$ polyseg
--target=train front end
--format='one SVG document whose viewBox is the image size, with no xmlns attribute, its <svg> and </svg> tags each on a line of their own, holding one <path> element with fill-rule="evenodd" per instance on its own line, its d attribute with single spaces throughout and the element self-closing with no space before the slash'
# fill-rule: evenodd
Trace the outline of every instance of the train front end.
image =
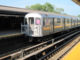
<svg viewBox="0 0 80 60">
<path fill-rule="evenodd" d="M 22 33 L 28 36 L 35 37 L 42 37 L 42 18 L 40 14 L 34 13 L 30 13 L 26 15 L 25 14 L 24 22 L 25 23 L 21 24 L 21 33 Z"/>
</svg>

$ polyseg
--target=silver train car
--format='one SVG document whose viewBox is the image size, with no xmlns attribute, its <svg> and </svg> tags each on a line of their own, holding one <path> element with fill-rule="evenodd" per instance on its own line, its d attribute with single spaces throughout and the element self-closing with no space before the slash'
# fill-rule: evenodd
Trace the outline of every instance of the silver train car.
<svg viewBox="0 0 80 60">
<path fill-rule="evenodd" d="M 65 15 L 62 15 L 50 13 L 49 14 L 47 13 L 29 13 L 25 15 L 24 19 L 24 23 L 22 24 L 21 25 L 21 33 L 22 33 L 28 36 L 33 37 L 41 37 L 45 36 L 59 32 L 67 30 L 78 27 L 80 26 L 80 19 L 77 17 Z"/>
</svg>

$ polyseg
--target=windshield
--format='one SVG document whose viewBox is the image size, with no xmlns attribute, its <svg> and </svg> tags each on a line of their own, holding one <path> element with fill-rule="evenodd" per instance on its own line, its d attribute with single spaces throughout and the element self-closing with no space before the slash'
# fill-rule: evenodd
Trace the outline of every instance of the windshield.
<svg viewBox="0 0 80 60">
<path fill-rule="evenodd" d="M 36 25 L 40 25 L 41 23 L 40 18 L 36 18 Z"/>
<path fill-rule="evenodd" d="M 30 24 L 34 24 L 34 18 L 33 17 L 29 17 L 29 22 Z"/>
</svg>

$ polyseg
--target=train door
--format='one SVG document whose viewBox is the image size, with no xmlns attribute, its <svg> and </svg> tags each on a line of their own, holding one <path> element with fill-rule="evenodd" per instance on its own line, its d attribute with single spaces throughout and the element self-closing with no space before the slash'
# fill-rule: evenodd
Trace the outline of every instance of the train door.
<svg viewBox="0 0 80 60">
<path fill-rule="evenodd" d="M 78 26 L 77 19 L 76 20 L 76 28 Z"/>
<path fill-rule="evenodd" d="M 76 22 L 74 18 L 74 27 L 76 27 Z"/>
<path fill-rule="evenodd" d="M 27 32 L 29 35 L 33 35 L 34 33 L 34 17 L 28 17 L 28 27 L 27 25 L 28 29 L 28 32 Z"/>
<path fill-rule="evenodd" d="M 79 19 L 77 19 L 77 23 L 79 27 Z"/>
<path fill-rule="evenodd" d="M 72 28 L 72 19 L 70 19 L 70 28 Z"/>
<path fill-rule="evenodd" d="M 63 20 L 60 18 L 55 18 L 54 21 L 54 33 L 59 32 L 63 30 Z"/>
<path fill-rule="evenodd" d="M 41 24 L 42 26 L 41 22 L 41 18 L 39 17 L 35 17 L 35 22 L 34 26 L 35 24 L 34 29 L 35 36 L 40 36 L 41 34 Z"/>
<path fill-rule="evenodd" d="M 71 20 L 70 19 L 66 19 L 65 22 L 65 26 L 66 28 L 65 27 L 66 30 L 71 28 Z"/>
<path fill-rule="evenodd" d="M 77 28 L 78 26 L 78 18 L 77 20 Z"/>
<path fill-rule="evenodd" d="M 72 19 L 72 28 L 74 28 L 74 19 Z"/>
<path fill-rule="evenodd" d="M 65 31 L 65 22 L 66 18 L 63 18 L 63 28 Z"/>
<path fill-rule="evenodd" d="M 52 18 L 52 31 L 54 34 L 54 19 L 56 18 Z"/>
</svg>

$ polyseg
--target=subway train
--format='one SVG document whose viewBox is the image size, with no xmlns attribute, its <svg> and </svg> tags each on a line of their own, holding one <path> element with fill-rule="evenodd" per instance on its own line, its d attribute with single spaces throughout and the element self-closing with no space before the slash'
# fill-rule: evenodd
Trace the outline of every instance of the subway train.
<svg viewBox="0 0 80 60">
<path fill-rule="evenodd" d="M 21 33 L 22 33 L 30 37 L 42 37 L 52 34 L 67 30 L 69 30 L 80 26 L 80 21 L 79 17 L 72 16 L 59 14 L 47 13 L 29 13 L 25 15 L 24 19 L 24 23 L 22 24 L 21 25 Z"/>
</svg>

